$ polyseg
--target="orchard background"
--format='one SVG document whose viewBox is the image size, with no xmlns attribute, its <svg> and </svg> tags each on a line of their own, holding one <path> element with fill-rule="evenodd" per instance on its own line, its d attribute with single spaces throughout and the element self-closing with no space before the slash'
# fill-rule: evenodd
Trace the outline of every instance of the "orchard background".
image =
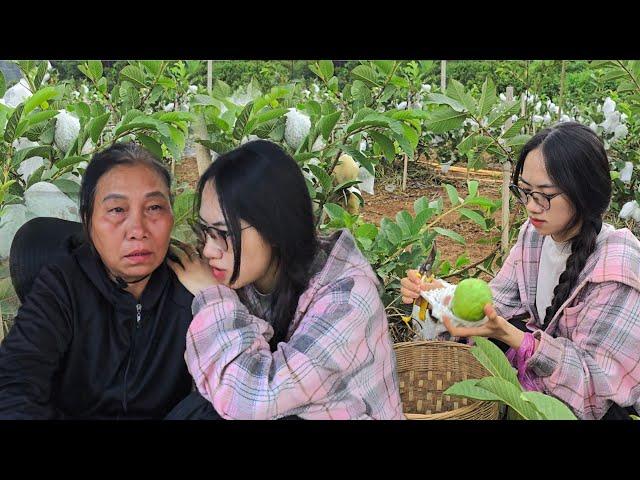
<svg viewBox="0 0 640 480">
<path fill-rule="evenodd" d="M 197 177 L 216 156 L 254 138 L 267 138 L 283 146 L 301 166 L 312 198 L 319 232 L 348 227 L 385 287 L 383 297 L 395 342 L 413 339 L 413 331 L 401 318 L 409 312 L 398 297 L 399 279 L 437 244 L 436 274 L 455 281 L 474 275 L 489 280 L 499 268 L 525 217 L 505 192 L 505 183 L 520 148 L 534 132 L 560 121 L 576 120 L 589 126 L 606 142 L 615 194 L 606 220 L 618 227 L 625 225 L 637 234 L 640 215 L 638 180 L 640 109 L 640 61 L 299 61 L 1 61 L 0 67 L 0 341 L 6 333 L 19 304 L 9 278 L 8 253 L 15 231 L 30 218 L 45 215 L 79 221 L 77 203 L 81 178 L 91 154 L 116 141 L 131 139 L 141 142 L 173 171 L 176 221 L 173 236 L 181 241 L 191 241 L 188 224 Z"/>
</svg>

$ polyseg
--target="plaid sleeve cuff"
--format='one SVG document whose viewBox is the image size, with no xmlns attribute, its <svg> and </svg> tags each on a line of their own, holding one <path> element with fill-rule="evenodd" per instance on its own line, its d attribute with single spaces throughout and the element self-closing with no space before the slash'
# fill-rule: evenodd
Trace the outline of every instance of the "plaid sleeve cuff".
<svg viewBox="0 0 640 480">
<path fill-rule="evenodd" d="M 540 377 L 546 377 L 551 375 L 557 368 L 561 361 L 563 353 L 563 347 L 552 337 L 541 330 L 536 330 L 532 336 L 540 342 L 536 350 L 526 363 L 528 369 Z"/>
</svg>

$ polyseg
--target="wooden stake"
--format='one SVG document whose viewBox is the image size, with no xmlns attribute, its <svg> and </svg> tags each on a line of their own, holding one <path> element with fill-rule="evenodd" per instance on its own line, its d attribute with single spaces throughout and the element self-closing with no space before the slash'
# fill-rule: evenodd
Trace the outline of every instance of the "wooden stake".
<svg viewBox="0 0 640 480">
<path fill-rule="evenodd" d="M 404 167 L 403 172 L 402 189 L 403 193 L 406 189 L 407 180 L 408 164 L 408 156 L 406 153 L 404 156 Z"/>
<path fill-rule="evenodd" d="M 564 91 L 566 72 L 566 62 L 564 59 L 562 62 L 561 74 L 560 85 L 560 96 L 559 103 L 558 118 L 561 118 L 562 114 L 563 105 L 564 99 Z"/>
<path fill-rule="evenodd" d="M 207 63 L 207 90 L 209 95 L 211 95 L 212 91 L 212 69 L 213 65 L 212 64 L 212 60 L 208 60 Z"/>
<path fill-rule="evenodd" d="M 441 64 L 441 91 L 443 94 L 446 90 L 446 67 L 447 61 L 442 59 Z"/>
</svg>

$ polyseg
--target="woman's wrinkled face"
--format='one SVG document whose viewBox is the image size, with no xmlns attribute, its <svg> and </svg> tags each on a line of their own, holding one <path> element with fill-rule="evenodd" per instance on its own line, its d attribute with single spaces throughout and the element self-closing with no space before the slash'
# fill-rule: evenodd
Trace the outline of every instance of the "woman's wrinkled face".
<svg viewBox="0 0 640 480">
<path fill-rule="evenodd" d="M 169 246 L 170 235 L 174 221 L 170 200 L 170 193 L 162 177 L 153 168 L 141 164 L 117 166 L 101 177 L 96 187 L 90 230 L 91 240 L 105 265 L 111 273 L 129 282 L 150 274 L 163 262 Z"/>
<path fill-rule="evenodd" d="M 532 224 L 541 235 L 551 235 L 557 241 L 565 241 L 571 237 L 572 232 L 566 232 L 566 228 L 572 219 L 574 214 L 573 206 L 565 194 L 555 196 L 550 201 L 550 207 L 547 211 L 529 196 L 526 209 Z M 546 169 L 542 152 L 540 148 L 536 148 L 527 154 L 519 180 L 519 186 L 527 192 L 535 191 L 550 195 L 562 192 L 550 178 Z"/>
<path fill-rule="evenodd" d="M 272 247 L 255 228 L 242 219 L 240 221 L 241 235 L 241 254 L 239 276 L 233 284 L 230 283 L 234 264 L 234 255 L 231 236 L 222 211 L 215 188 L 210 181 L 203 189 L 201 205 L 199 213 L 201 223 L 217 229 L 219 238 L 227 236 L 226 246 L 222 246 L 207 235 L 203 253 L 212 268 L 214 277 L 221 283 L 236 289 L 255 283 L 259 291 L 266 293 L 271 292 L 275 285 L 276 271 Z"/>
</svg>

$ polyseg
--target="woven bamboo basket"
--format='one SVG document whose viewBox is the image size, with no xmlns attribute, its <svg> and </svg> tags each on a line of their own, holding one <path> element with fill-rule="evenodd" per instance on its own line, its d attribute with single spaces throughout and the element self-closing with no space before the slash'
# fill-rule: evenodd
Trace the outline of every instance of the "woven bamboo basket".
<svg viewBox="0 0 640 480">
<path fill-rule="evenodd" d="M 396 354 L 400 393 L 405 414 L 408 419 L 419 420 L 495 420 L 499 418 L 499 406 L 497 402 L 481 401 L 442 394 L 446 389 L 459 381 L 486 377 L 489 373 L 470 353 L 470 346 L 450 341 L 421 341 L 397 343 L 393 346 Z"/>
</svg>

